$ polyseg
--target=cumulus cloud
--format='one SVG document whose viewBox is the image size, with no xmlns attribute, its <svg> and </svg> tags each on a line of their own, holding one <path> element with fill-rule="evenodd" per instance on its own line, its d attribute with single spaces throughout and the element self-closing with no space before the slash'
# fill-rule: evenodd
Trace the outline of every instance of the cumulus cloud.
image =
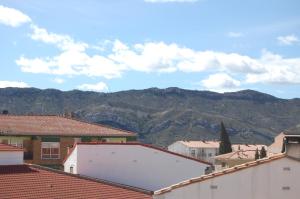
<svg viewBox="0 0 300 199">
<path fill-rule="evenodd" d="M 240 81 L 233 78 L 227 74 L 225 73 L 219 73 L 210 75 L 209 76 L 208 78 L 201 81 L 202 86 L 206 89 L 211 91 L 220 92 L 236 91 L 240 87 L 241 83 Z"/>
<path fill-rule="evenodd" d="M 246 82 L 249 83 L 274 83 L 295 84 L 299 84 L 300 82 L 300 58 L 284 58 L 281 56 L 265 50 L 263 50 L 262 55 L 259 61 L 264 67 L 265 65 L 265 72 L 258 74 L 246 74 Z"/>
<path fill-rule="evenodd" d="M 14 81 L 0 81 L 0 88 L 12 87 L 16 87 L 23 88 L 29 87 L 29 86 L 28 84 L 24 82 Z"/>
<path fill-rule="evenodd" d="M 182 3 L 189 3 L 196 2 L 199 0 L 144 0 L 145 2 L 150 3 L 175 3 L 173 2 Z"/>
<path fill-rule="evenodd" d="M 231 38 L 237 38 L 245 36 L 242 34 L 244 33 L 238 32 L 228 32 L 227 36 Z"/>
<path fill-rule="evenodd" d="M 0 23 L 4 24 L 5 25 L 13 27 L 17 27 L 25 23 L 31 22 L 31 21 L 30 17 L 29 17 L 20 11 L 12 8 L 5 7 L 1 5 L 0 6 Z"/>
<path fill-rule="evenodd" d="M 47 30 L 31 24 L 32 32 L 30 36 L 33 40 L 53 45 L 61 52 L 53 57 L 41 57 L 29 58 L 25 56 L 21 56 L 16 62 L 20 67 L 23 72 L 36 73 L 42 73 L 46 74 L 75 76 L 80 75 L 92 77 L 103 77 L 108 79 L 121 77 L 124 72 L 129 71 L 136 71 L 148 73 L 168 73 L 179 72 L 190 73 L 199 72 L 222 73 L 237 75 L 247 83 L 256 83 L 260 82 L 269 83 L 300 83 L 300 69 L 300 58 L 286 58 L 264 50 L 260 58 L 254 58 L 236 53 L 227 53 L 215 51 L 199 51 L 179 45 L 175 43 L 167 44 L 163 42 L 148 42 L 129 45 L 119 40 L 111 41 L 105 41 L 105 50 L 94 54 L 87 50 L 94 47 L 84 42 L 79 42 L 67 35 L 48 32 Z"/>
<path fill-rule="evenodd" d="M 295 44 L 299 42 L 299 38 L 295 35 L 291 34 L 292 35 L 281 36 L 277 37 L 277 40 L 280 45 L 291 45 Z"/>
<path fill-rule="evenodd" d="M 100 92 L 107 92 L 108 90 L 108 86 L 103 82 L 99 82 L 95 84 L 83 84 L 78 86 L 77 88 L 81 90 L 93 91 Z"/>
</svg>

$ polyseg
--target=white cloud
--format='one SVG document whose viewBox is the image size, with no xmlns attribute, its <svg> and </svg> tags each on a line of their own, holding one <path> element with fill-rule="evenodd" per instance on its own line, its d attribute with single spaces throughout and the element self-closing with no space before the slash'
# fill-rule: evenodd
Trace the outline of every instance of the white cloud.
<svg viewBox="0 0 300 199">
<path fill-rule="evenodd" d="M 218 92 L 225 92 L 234 91 L 238 90 L 238 89 L 241 84 L 242 83 L 238 80 L 232 78 L 232 77 L 225 73 L 218 73 L 216 74 L 210 75 L 208 78 L 201 81 L 203 87 L 208 90 Z"/>
<path fill-rule="evenodd" d="M 276 83 L 295 84 L 299 84 L 300 82 L 300 58 L 283 58 L 282 56 L 272 53 L 268 51 L 264 50 L 261 57 L 259 61 L 261 64 L 265 66 L 265 72 L 258 74 L 246 74 L 246 82 L 249 83 Z"/>
<path fill-rule="evenodd" d="M 108 89 L 107 85 L 103 82 L 99 82 L 95 84 L 83 84 L 78 86 L 77 88 L 81 90 L 95 91 L 98 92 L 107 92 L 108 90 Z"/>
<path fill-rule="evenodd" d="M 94 47 L 83 42 L 78 42 L 69 36 L 55 33 L 50 33 L 45 29 L 32 25 L 32 30 L 31 39 L 48 44 L 52 44 L 61 51 L 59 54 L 51 57 L 44 57 L 28 58 L 22 55 L 16 62 L 20 67 L 23 72 L 59 75 L 77 76 L 80 75 L 92 77 L 103 77 L 107 79 L 121 77 L 124 72 L 129 71 L 136 71 L 150 73 L 164 73 L 183 72 L 187 73 L 198 72 L 223 73 L 237 75 L 248 83 L 256 83 L 260 82 L 267 83 L 300 83 L 300 58 L 285 58 L 267 51 L 263 51 L 260 58 L 255 58 L 235 53 L 228 53 L 213 51 L 198 51 L 185 47 L 180 46 L 174 43 L 168 44 L 161 42 L 148 42 L 129 45 L 119 40 L 111 41 L 105 41 L 105 51 L 97 52 L 94 54 L 87 50 Z"/>
<path fill-rule="evenodd" d="M 23 88 L 29 87 L 29 86 L 28 84 L 24 82 L 14 81 L 0 81 L 0 88 L 12 87 L 16 87 Z"/>
<path fill-rule="evenodd" d="M 30 17 L 29 17 L 20 11 L 12 8 L 5 7 L 1 5 L 0 6 L 0 23 L 13 27 L 17 27 L 25 23 L 31 22 L 31 21 Z"/>
<path fill-rule="evenodd" d="M 64 51 L 68 50 L 79 51 L 83 51 L 90 46 L 87 44 L 83 42 L 75 42 L 70 36 L 66 35 L 53 33 L 49 33 L 46 29 L 42 28 L 39 27 L 35 25 L 32 25 L 30 26 L 33 31 L 33 32 L 30 36 L 33 40 L 40 41 L 49 44 L 53 44 L 57 46 L 60 49 Z"/>
<path fill-rule="evenodd" d="M 291 45 L 295 44 L 299 42 L 299 38 L 297 36 L 293 35 L 287 35 L 285 36 L 281 36 L 277 37 L 277 40 L 280 45 Z"/>
<path fill-rule="evenodd" d="M 61 84 L 65 82 L 65 80 L 61 78 L 54 78 L 53 81 L 58 84 Z"/>
<path fill-rule="evenodd" d="M 226 35 L 231 38 L 237 38 L 245 36 L 242 34 L 244 33 L 239 32 L 230 32 Z"/>
<path fill-rule="evenodd" d="M 150 3 L 170 3 L 174 2 L 181 3 L 189 3 L 196 2 L 199 0 L 144 0 L 145 2 Z"/>
</svg>

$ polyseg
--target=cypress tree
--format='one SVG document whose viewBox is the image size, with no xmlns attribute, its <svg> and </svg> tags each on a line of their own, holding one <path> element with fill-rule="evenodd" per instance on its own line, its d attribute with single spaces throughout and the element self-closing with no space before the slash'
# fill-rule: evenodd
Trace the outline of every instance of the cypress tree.
<svg viewBox="0 0 300 199">
<path fill-rule="evenodd" d="M 264 158 L 267 157 L 267 153 L 264 147 L 262 147 L 260 153 L 260 158 Z"/>
<path fill-rule="evenodd" d="M 220 141 L 219 150 L 219 154 L 224 154 L 232 152 L 232 149 L 230 140 L 228 134 L 226 130 L 223 122 L 221 122 L 221 130 Z"/>
<path fill-rule="evenodd" d="M 259 159 L 260 155 L 258 149 L 258 147 L 255 152 L 255 160 Z"/>
</svg>

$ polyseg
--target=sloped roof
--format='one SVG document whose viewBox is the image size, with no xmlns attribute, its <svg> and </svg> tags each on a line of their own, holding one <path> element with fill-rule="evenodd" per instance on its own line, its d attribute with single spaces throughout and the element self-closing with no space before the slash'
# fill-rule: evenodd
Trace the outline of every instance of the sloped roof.
<svg viewBox="0 0 300 199">
<path fill-rule="evenodd" d="M 131 132 L 113 128 L 102 125 L 84 122 L 76 119 L 68 118 L 60 116 L 30 115 L 0 115 L 0 135 L 46 135 L 69 136 L 135 136 L 135 134 Z"/>
<path fill-rule="evenodd" d="M 7 166 L 0 166 L 0 192 L 1 198 L 19 199 L 22 198 L 41 198 L 45 199 L 60 198 L 70 198 L 74 199 L 79 198 L 119 199 L 152 199 L 151 192 L 147 193 L 137 189 L 100 181 L 62 172 L 44 168 L 45 167 L 30 165 L 11 165 Z"/>
<path fill-rule="evenodd" d="M 4 144 L 0 143 L 0 152 L 3 151 L 23 151 L 23 149 L 9 145 Z"/>
<path fill-rule="evenodd" d="M 225 160 L 232 159 L 230 160 L 242 159 L 247 160 L 245 159 L 250 160 L 254 160 L 255 158 L 255 154 L 256 150 L 237 150 L 239 151 L 234 151 L 230 153 L 220 155 L 213 157 L 217 160 Z M 271 153 L 267 152 L 268 155 L 267 156 L 273 155 L 273 153 Z"/>
<path fill-rule="evenodd" d="M 193 148 L 219 148 L 219 143 L 221 142 L 217 141 L 180 141 L 178 142 L 186 146 Z"/>
<path fill-rule="evenodd" d="M 265 145 L 248 144 L 247 144 L 233 144 L 232 147 L 233 151 L 238 151 L 242 150 L 245 151 L 249 151 L 259 149 L 260 151 L 263 146 L 267 151 L 267 146 Z"/>
</svg>

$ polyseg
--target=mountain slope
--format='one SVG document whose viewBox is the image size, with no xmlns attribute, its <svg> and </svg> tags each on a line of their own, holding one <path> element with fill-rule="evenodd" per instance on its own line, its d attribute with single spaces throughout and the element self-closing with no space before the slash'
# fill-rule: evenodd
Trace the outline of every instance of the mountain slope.
<svg viewBox="0 0 300 199">
<path fill-rule="evenodd" d="M 233 142 L 256 143 L 263 143 L 267 144 L 271 142 L 274 136 L 283 130 L 300 123 L 300 99 L 293 99 L 289 100 L 281 99 L 262 93 L 250 90 L 222 94 L 205 91 L 195 91 L 176 88 L 159 89 L 153 88 L 142 90 L 133 90 L 110 93 L 85 92 L 76 90 L 64 92 L 62 91 L 51 89 L 42 90 L 33 88 L 5 88 L 0 90 L 0 110 L 7 110 L 12 114 L 62 114 L 66 111 L 74 111 L 76 116 L 84 120 L 105 124 L 133 131 L 138 133 L 141 140 L 145 142 L 163 146 L 171 143 L 176 140 L 187 139 L 218 139 L 219 135 L 219 123 L 223 120 Z"/>
</svg>

